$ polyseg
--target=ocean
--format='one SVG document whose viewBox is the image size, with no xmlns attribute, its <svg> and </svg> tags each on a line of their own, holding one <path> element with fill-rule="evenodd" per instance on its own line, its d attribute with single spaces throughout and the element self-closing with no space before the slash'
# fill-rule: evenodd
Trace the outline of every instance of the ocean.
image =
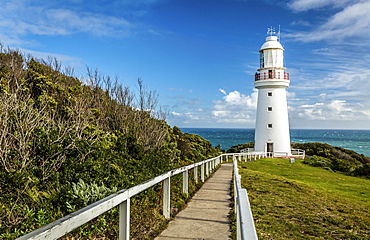
<svg viewBox="0 0 370 240">
<path fill-rule="evenodd" d="M 291 142 L 303 143 L 308 142 L 317 142 L 326 143 L 338 147 L 349 149 L 366 156 L 370 157 L 370 130 L 325 130 L 291 129 L 290 132 L 291 138 Z M 235 145 L 254 141 L 254 129 L 217 128 L 181 128 L 182 132 L 196 134 L 210 141 L 213 146 L 221 145 L 221 149 L 227 150 Z"/>
</svg>

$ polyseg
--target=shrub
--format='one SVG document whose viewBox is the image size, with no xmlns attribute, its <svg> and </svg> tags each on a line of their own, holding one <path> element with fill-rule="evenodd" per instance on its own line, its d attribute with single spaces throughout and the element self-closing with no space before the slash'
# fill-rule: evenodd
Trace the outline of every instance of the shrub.
<svg viewBox="0 0 370 240">
<path fill-rule="evenodd" d="M 369 177 L 370 171 L 369 166 L 370 162 L 370 158 L 350 150 L 338 147 L 334 147 L 328 144 L 320 143 L 317 142 L 313 143 L 302 143 L 304 144 L 294 143 L 292 144 L 294 148 L 305 149 L 307 157 L 304 162 L 311 165 L 345 173 L 356 176 L 360 176 Z M 313 157 L 308 157 L 311 155 Z"/>
<path fill-rule="evenodd" d="M 100 186 L 94 182 L 89 184 L 84 182 L 82 179 L 79 179 L 78 183 L 72 183 L 72 188 L 69 192 L 69 199 L 71 200 L 66 203 L 68 208 L 70 212 L 74 212 L 80 208 L 97 201 L 117 191 L 117 187 L 107 188 L 103 182 Z"/>
<path fill-rule="evenodd" d="M 75 209 L 80 208 L 109 194 L 117 189 L 128 188 L 169 170 L 212 157 L 219 153 L 209 142 L 197 135 L 182 133 L 178 127 L 171 128 L 164 120 L 167 114 L 160 110 L 156 110 L 157 96 L 156 92 L 146 90 L 142 81 L 138 79 L 138 90 L 137 95 L 126 86 L 119 85 L 117 78 L 114 82 L 109 76 L 102 75 L 96 70 L 87 69 L 86 86 L 78 79 L 70 75 L 61 73 L 61 66 L 55 59 L 39 60 L 23 57 L 21 53 L 8 49 L 0 48 L 0 123 L 2 127 L 0 134 L 0 239 L 13 239 L 66 215 Z M 114 232 L 118 214 L 112 211 L 95 222 L 100 237 L 105 237 L 104 228 L 109 238 Z M 136 223 L 152 229 L 152 225 L 145 222 L 154 222 L 151 215 L 139 214 Z M 96 231 L 89 227 L 80 236 L 87 238 L 93 238 Z M 150 191 L 144 197 L 148 199 L 157 198 L 158 192 Z M 154 212 L 153 204 L 142 206 L 148 212 Z"/>
</svg>

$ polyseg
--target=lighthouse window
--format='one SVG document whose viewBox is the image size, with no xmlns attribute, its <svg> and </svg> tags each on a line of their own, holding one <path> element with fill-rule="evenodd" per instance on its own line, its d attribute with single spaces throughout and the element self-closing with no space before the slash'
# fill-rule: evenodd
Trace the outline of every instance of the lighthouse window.
<svg viewBox="0 0 370 240">
<path fill-rule="evenodd" d="M 272 96 L 272 92 L 268 92 L 268 96 Z"/>
<path fill-rule="evenodd" d="M 272 124 L 268 124 L 268 128 L 272 128 Z"/>
<path fill-rule="evenodd" d="M 264 68 L 264 55 L 263 51 L 261 52 L 260 53 L 260 68 Z"/>
<path fill-rule="evenodd" d="M 272 107 L 268 107 L 268 111 L 272 111 Z"/>
</svg>

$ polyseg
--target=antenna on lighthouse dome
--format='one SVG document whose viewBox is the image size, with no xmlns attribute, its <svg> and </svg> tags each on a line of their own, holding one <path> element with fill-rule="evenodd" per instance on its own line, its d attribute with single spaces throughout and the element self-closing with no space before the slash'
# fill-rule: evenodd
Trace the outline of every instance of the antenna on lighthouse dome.
<svg viewBox="0 0 370 240">
<path fill-rule="evenodd" d="M 271 26 L 272 27 L 269 27 L 267 31 L 267 35 L 273 36 L 277 36 L 277 39 L 280 43 L 280 26 L 279 24 L 278 30 L 277 34 L 275 28 Z"/>
<path fill-rule="evenodd" d="M 275 30 L 276 29 L 271 26 L 272 27 L 268 28 L 267 33 L 268 35 L 272 36 L 276 34 Z"/>
</svg>

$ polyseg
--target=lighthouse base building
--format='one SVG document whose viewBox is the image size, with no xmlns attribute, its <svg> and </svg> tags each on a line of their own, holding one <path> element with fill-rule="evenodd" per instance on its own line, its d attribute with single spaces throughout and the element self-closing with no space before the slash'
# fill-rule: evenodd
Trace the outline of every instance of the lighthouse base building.
<svg viewBox="0 0 370 240">
<path fill-rule="evenodd" d="M 290 135 L 287 103 L 286 90 L 290 85 L 289 74 L 285 72 L 284 61 L 283 48 L 277 36 L 273 36 L 272 31 L 270 36 L 267 37 L 265 42 L 260 49 L 260 67 L 255 75 L 254 85 L 258 90 L 258 96 L 256 120 L 255 131 L 255 146 L 254 151 L 259 152 L 264 152 L 269 153 L 275 157 L 291 156 Z"/>
</svg>

